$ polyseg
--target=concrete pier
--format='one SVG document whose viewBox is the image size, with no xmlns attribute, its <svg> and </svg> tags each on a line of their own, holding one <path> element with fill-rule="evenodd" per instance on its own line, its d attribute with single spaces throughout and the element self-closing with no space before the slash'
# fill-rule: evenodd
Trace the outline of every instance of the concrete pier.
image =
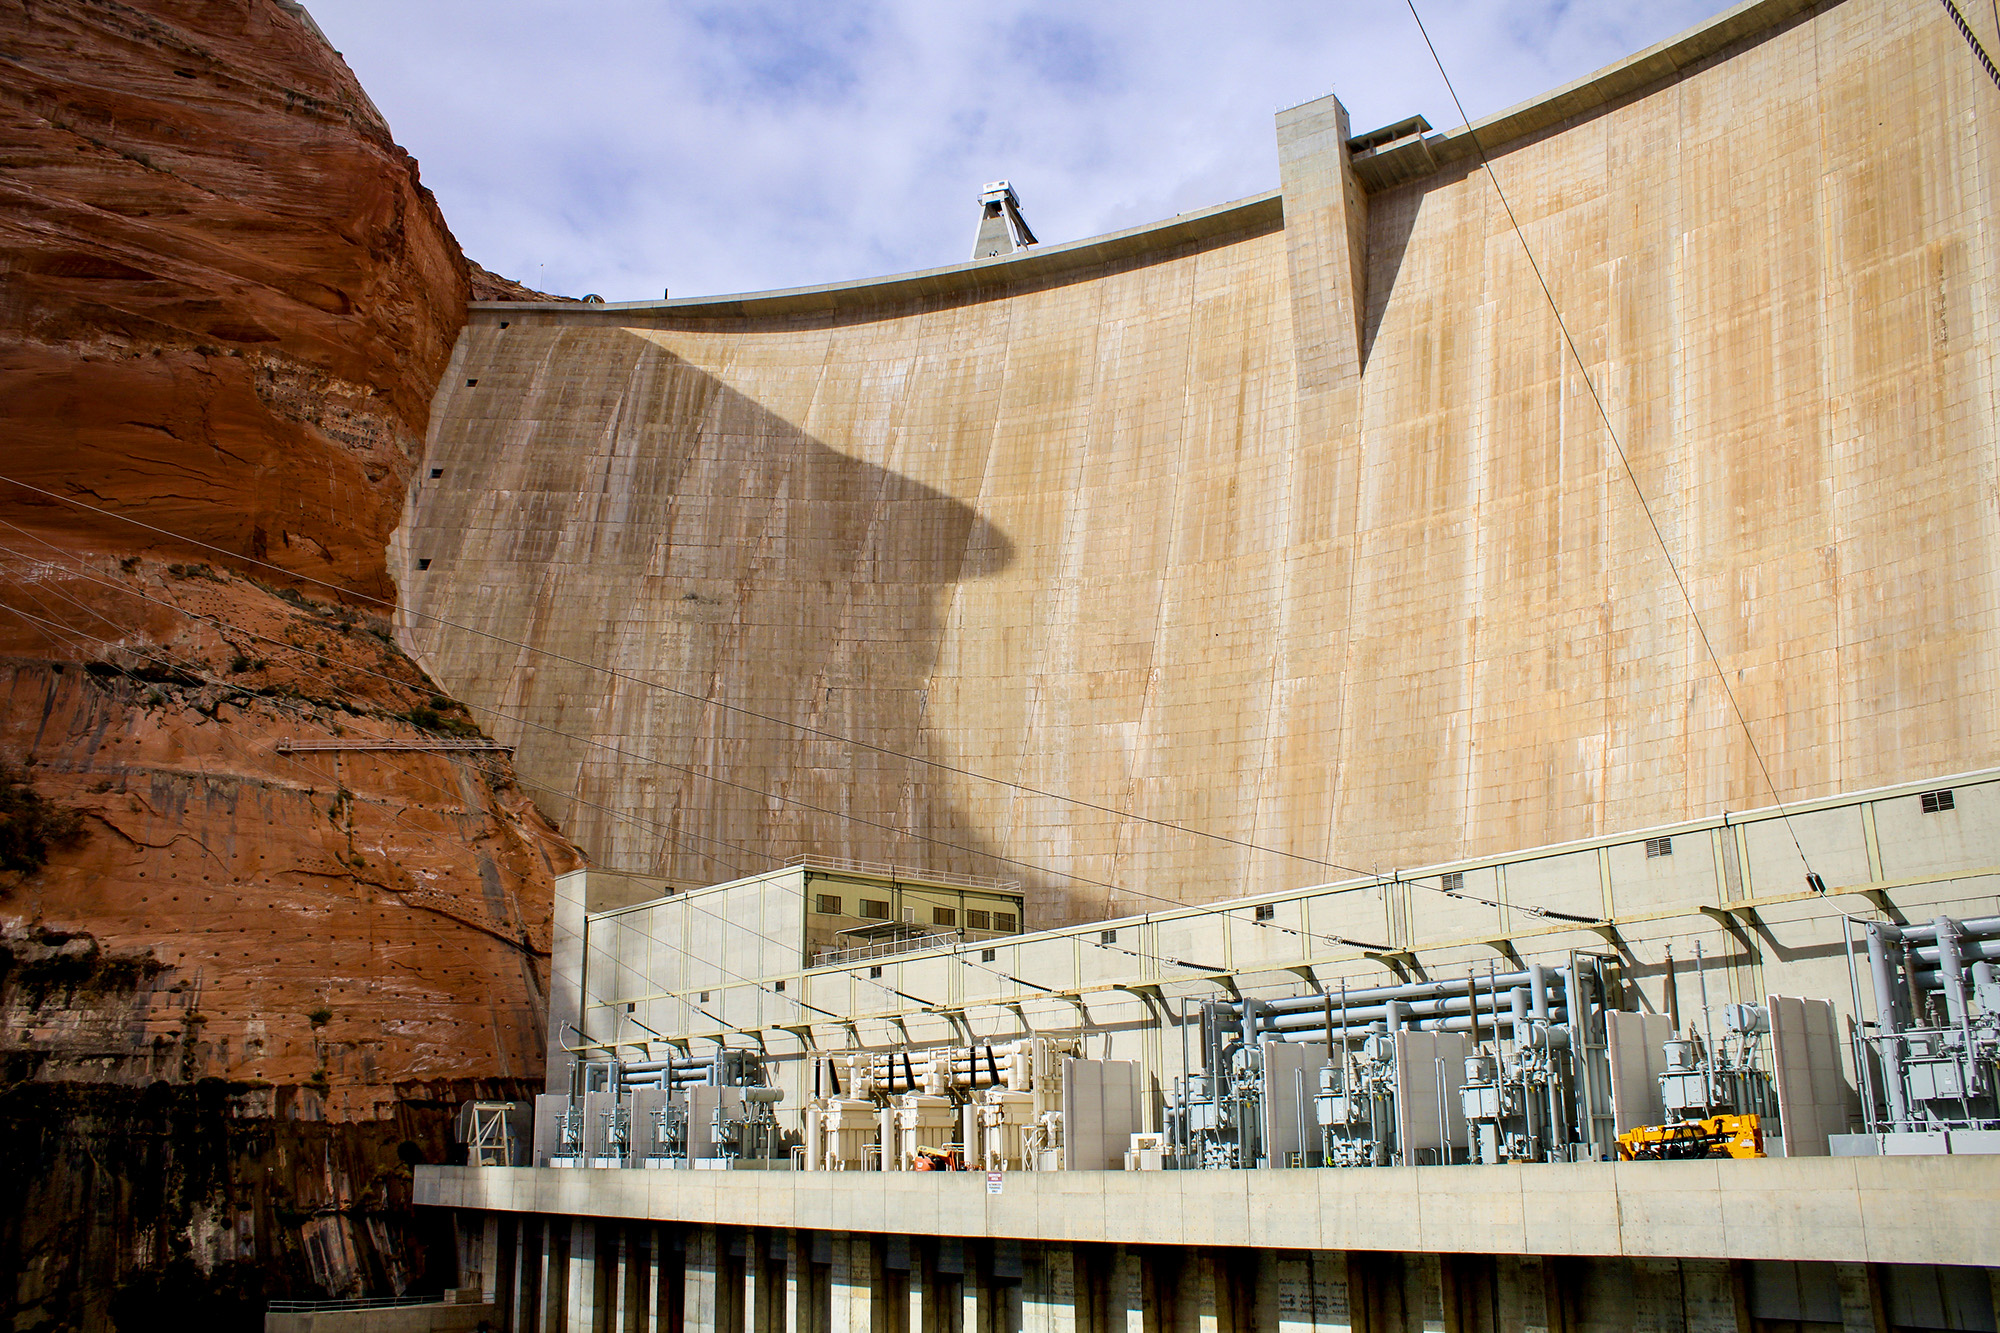
<svg viewBox="0 0 2000 1333">
<path fill-rule="evenodd" d="M 1891 1329 L 1992 1329 L 1994 1269 L 1965 1266 L 1678 1258 L 1496 1256 L 1365 1251 L 1275 1251 L 1223 1246 L 1096 1246 L 1057 1241 L 920 1242 L 868 1233 L 785 1232 L 714 1225 L 604 1222 L 614 1235 L 610 1246 L 570 1256 L 569 1298 L 525 1319 L 521 1306 L 500 1307 L 514 1333 L 578 1333 L 587 1329 L 642 1333 L 1225 1333 L 1625 1333 L 1879 1333 Z M 504 1263 L 499 1236 L 477 1213 L 460 1215 L 469 1259 L 489 1266 Z M 683 1286 L 689 1296 L 684 1306 L 659 1301 L 657 1293 Z M 675 1235 L 679 1248 L 654 1244 L 656 1231 Z M 908 1266 L 886 1268 L 885 1255 Z"/>
<path fill-rule="evenodd" d="M 451 1210 L 459 1231 L 463 1286 L 491 1293 L 505 1328 L 523 1333 L 714 1331 L 721 1333 L 1100 1333 L 1504 1333 L 1651 1330 L 1667 1333 L 1884 1333 L 1893 1329 L 1992 1332 L 2000 1246 L 2000 1156 L 1238 1172 L 1010 1174 L 999 1196 L 969 1174 L 645 1172 L 419 1167 L 418 1202 Z M 590 1201 L 594 1218 L 564 1212 L 569 1195 Z"/>
</svg>

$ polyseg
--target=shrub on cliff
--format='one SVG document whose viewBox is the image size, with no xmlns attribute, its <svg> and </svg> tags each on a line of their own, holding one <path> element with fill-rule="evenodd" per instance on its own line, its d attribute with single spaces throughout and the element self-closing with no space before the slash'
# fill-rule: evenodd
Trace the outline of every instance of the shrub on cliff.
<svg viewBox="0 0 2000 1333">
<path fill-rule="evenodd" d="M 79 813 L 48 800 L 33 788 L 23 768 L 0 759 L 0 871 L 32 872 L 44 866 L 51 851 L 76 845 L 84 835 Z"/>
</svg>

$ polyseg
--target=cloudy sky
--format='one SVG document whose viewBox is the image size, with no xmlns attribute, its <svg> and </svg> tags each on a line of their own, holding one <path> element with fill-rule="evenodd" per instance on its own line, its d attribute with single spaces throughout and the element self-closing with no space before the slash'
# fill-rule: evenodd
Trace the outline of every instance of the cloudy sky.
<svg viewBox="0 0 2000 1333">
<path fill-rule="evenodd" d="M 874 276 L 960 261 L 969 256 L 983 182 L 1010 178 L 1041 241 L 1069 241 L 1258 193 L 1277 184 L 1272 112 L 1335 91 L 1345 101 L 1356 133 L 1420 113 L 1441 129 L 1458 122 L 1404 0 L 984 0 L 974 5 L 922 0 L 306 0 L 310 9 L 414 155 L 469 257 L 545 291 L 629 300 L 756 290 Z M 1444 62 L 1475 119 L 1579 77 L 1720 12 L 1725 0 L 1418 0 Z"/>
</svg>

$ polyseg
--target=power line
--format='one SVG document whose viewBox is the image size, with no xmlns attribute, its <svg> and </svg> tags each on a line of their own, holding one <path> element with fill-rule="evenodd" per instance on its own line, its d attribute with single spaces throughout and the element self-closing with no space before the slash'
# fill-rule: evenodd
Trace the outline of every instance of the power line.
<svg viewBox="0 0 2000 1333">
<path fill-rule="evenodd" d="M 1179 959 L 1104 943 L 1100 940 L 1090 940 L 1086 937 L 1080 937 L 1093 946 L 1155 963 L 1163 963 L 1188 970 L 1222 974 L 1229 970 L 1212 965 L 1190 962 Z M 220 621 L 183 608 L 174 603 L 148 597 L 137 590 L 113 581 L 106 581 L 101 585 L 118 590 L 152 603 L 162 605 L 186 618 L 213 625 L 219 633 L 227 627 Z M 953 955 L 964 966 L 976 968 L 1018 985 L 1049 993 L 1055 993 L 1048 987 L 1042 986 L 996 968 L 991 968 L 964 957 L 962 947 L 953 951 Z M 752 927 L 701 907 L 689 901 L 687 906 L 703 915 L 732 926 L 781 949 L 789 947 L 785 942 L 776 939 Z M 305 648 L 242 630 L 238 626 L 238 632 L 253 638 L 281 644 L 293 650 L 329 663 L 337 664 L 337 660 L 315 650 Z M 358 698 L 351 692 L 329 677 L 312 672 L 294 668 L 301 676 L 320 682 L 335 694 Z M 930 1008 L 932 1003 L 907 994 L 872 977 L 864 977 L 869 984 Z M 198 673 L 205 672 L 205 665 L 194 659 L 183 658 L 178 660 L 162 646 L 160 650 L 160 656 L 185 668 L 194 667 Z M 369 669 L 349 666 L 349 669 L 361 674 L 378 677 L 408 689 L 408 683 Z M 1379 950 L 1387 946 L 1377 946 L 1349 940 L 1329 934 L 1325 938 L 1331 943 L 1346 944 L 1358 948 Z M 718 966 L 718 970 L 733 980 L 772 992 L 760 983 Z M 1258 927 L 1278 930 L 1304 939 L 1309 937 L 1273 922 L 1253 921 Z M 114 629 L 119 628 L 115 623 L 83 604 L 65 596 L 66 600 L 95 616 Z M 32 558 L 11 547 L 0 545 L 0 553 L 14 555 L 25 559 Z M 693 1008 L 720 1023 L 720 1018 L 697 1005 L 685 1001 Z M 448 796 L 442 787 L 418 776 L 417 780 Z M 73 574 L 80 572 L 51 562 L 45 562 L 49 567 L 62 569 Z M 795 999 L 795 1003 L 823 1014 L 828 1012 Z M 117 646 L 110 641 L 86 635 L 107 646 Z M 0 525 L 19 528 L 3 519 L 0 519 Z M 59 549 L 44 540 L 43 544 L 60 553 Z M 647 824 L 653 822 L 629 816 L 637 822 Z M 6 608 L 18 614 L 23 614 L 15 608 Z M 50 589 L 61 597 L 60 590 Z M 1349 889 L 1339 892 L 1350 892 L 1355 890 Z"/>
<path fill-rule="evenodd" d="M 1503 208 L 1547 302 L 1570 355 L 1595 406 L 1660 549 L 1719 682 L 1806 870 L 1810 887 L 1824 894 L 1824 885 L 1812 867 L 1742 709 L 1730 684 L 1653 510 L 1538 261 L 1432 41 L 1413 0 L 1405 1 L 1453 102 L 1480 163 Z"/>
<path fill-rule="evenodd" d="M 123 647 L 120 642 L 103 638 L 78 629 L 73 626 L 35 616 L 16 607 L 0 603 L 0 608 L 53 632 L 60 633 L 80 644 L 86 642 L 92 642 L 108 647 Z M 775 991 L 756 980 L 736 973 L 732 970 L 717 963 L 715 968 L 726 978 L 787 1000 L 802 1009 L 807 1009 L 839 1022 L 840 1016 L 807 1002 L 802 999 Z M 198 677 L 207 675 L 206 664 L 194 658 L 182 656 L 178 657 L 169 651 L 163 645 L 158 648 L 158 657 Z M 780 941 L 717 913 L 710 912 L 689 901 L 686 906 L 725 924 L 748 930 L 758 938 L 780 947 L 785 947 Z M 119 628 L 116 624 L 86 605 L 64 595 L 58 590 L 50 589 L 55 595 L 63 597 L 73 605 L 95 616 L 113 629 Z M 326 685 L 338 693 L 351 695 L 351 691 L 344 690 L 328 677 L 302 670 L 297 673 Z M 416 781 L 449 798 L 452 794 L 441 785 L 419 775 L 412 774 L 404 770 L 406 776 L 412 777 Z M 694 1003 L 682 1001 L 720 1024 L 727 1025 L 723 1019 Z M 521 947 L 519 942 L 509 941 L 490 930 L 482 930 L 482 932 L 496 937 L 516 948 Z M 461 918 L 452 915 L 451 919 L 476 929 L 482 929 L 475 923 L 465 921 Z M 303 767 L 303 762 L 291 756 L 279 755 L 296 765 Z M 18 555 L 22 553 L 0 545 L 0 552 Z M 182 609 L 179 614 L 195 619 L 205 619 Z M 211 680 L 210 683 L 227 687 L 225 682 Z M 234 742 L 225 732 L 223 738 Z M 316 653 L 312 655 L 325 657 Z"/>
<path fill-rule="evenodd" d="M 174 602 L 150 597 L 126 584 L 107 578 L 99 578 L 89 571 L 47 561 L 38 561 L 50 567 L 57 568 L 94 584 L 166 608 L 186 618 L 211 625 L 228 642 L 227 634 L 231 632 L 254 641 L 272 644 L 316 659 L 331 666 L 385 681 L 399 688 L 419 692 L 414 684 L 385 673 L 371 670 L 285 640 L 261 634 L 185 608 Z M 525 781 L 516 774 L 515 779 L 521 785 L 553 795 L 563 796 L 575 803 L 603 811 L 611 817 L 648 826 L 675 842 L 691 839 L 713 843 L 746 855 L 762 855 L 775 864 L 777 858 L 700 835 L 682 831 L 573 795 Z M 357 699 L 362 697 L 342 687 L 329 677 L 300 669 L 299 674 L 324 684 L 335 694 Z M 688 846 L 686 850 L 722 866 L 740 877 L 741 869 L 727 860 Z M 63 555 L 59 548 L 14 523 L 0 518 L 0 526 L 13 529 Z M 0 543 L 0 553 L 9 554 L 37 563 L 39 558 Z M 89 612 L 114 629 L 123 629 L 75 599 L 64 598 L 80 608 Z M 107 646 L 120 647 L 124 645 L 102 640 Z"/>
<path fill-rule="evenodd" d="M 1066 879 L 1070 882 L 1107 890 L 1115 895 L 1143 898 L 1174 907 L 1189 906 L 1183 901 L 1143 890 L 1121 886 L 1026 861 L 890 825 L 847 812 L 833 810 L 791 797 L 757 788 L 693 768 L 564 731 L 523 717 L 512 716 L 498 709 L 476 704 L 467 704 L 467 708 L 546 734 L 565 739 L 624 758 L 630 758 L 761 797 L 939 846 L 998 861 L 1022 869 Z M 810 733 L 826 739 L 854 744 L 876 752 L 908 759 L 959 774 L 1060 800 L 1071 801 L 1084 807 L 1173 830 L 1222 841 L 1256 851 L 1278 851 L 1254 844 L 1138 815 L 1129 815 L 1109 808 L 989 777 L 918 756 L 911 756 L 883 747 L 847 739 L 839 734 L 819 730 L 719 701 L 705 700 L 699 696 L 606 667 L 569 657 L 422 613 L 408 612 L 441 625 L 546 656 L 649 688 L 653 688 L 715 706 Z M 0 474 L 0 480 L 68 504 L 201 548 L 287 574 L 281 567 L 246 557 L 239 557 L 226 550 L 59 494 Z M 1359 892 L 1383 884 L 1381 875 L 1338 863 L 1288 852 L 1277 852 L 1282 855 L 1373 881 L 1331 891 L 1337 893 Z M 180 614 L 211 621 L 223 628 L 223 622 L 183 609 L 176 604 L 153 599 L 115 580 L 99 579 L 86 574 L 91 581 L 170 608 Z M 1584 921 L 1580 917 L 1525 905 L 1503 904 L 1493 900 L 1473 899 L 1498 910 L 1517 907 L 1537 916 Z M 235 626 L 227 626 L 236 632 L 258 640 L 275 643 L 295 651 L 305 651 L 290 643 Z M 348 670 L 389 680 L 405 689 L 409 683 L 358 667 L 346 666 Z M 0 523 L 57 550 L 52 544 L 15 524 L 0 518 Z M 1442 888 L 1417 880 L 1404 881 L 1431 892 L 1446 893 Z M 344 591 L 336 585 L 301 575 L 302 580 L 339 592 Z M 394 604 L 362 594 L 353 594 L 394 610 Z M 1256 922 L 1260 927 L 1282 929 L 1268 922 Z M 599 809 L 609 809 L 592 802 L 578 801 Z M 1337 936 L 1326 936 L 1330 940 L 1349 943 Z M 1463 898 L 1471 895 L 1446 894 Z M 740 852 L 747 849 L 732 848 Z"/>
<path fill-rule="evenodd" d="M 773 800 L 802 805 L 806 808 L 833 814 L 838 818 L 852 820 L 971 853 L 996 859 L 1024 868 L 1064 877 L 1073 881 L 1107 889 L 1116 894 L 1145 898 L 1173 907 L 1187 907 L 1186 903 L 1144 890 L 1128 888 L 1089 879 L 1066 872 L 1049 869 L 977 849 L 880 824 L 851 814 L 830 811 L 787 797 L 707 774 L 646 755 L 640 754 L 525 719 L 512 719 L 521 725 L 587 746 L 604 750 L 740 789 Z M 92 582 L 169 609 L 183 616 L 213 624 L 220 631 L 227 629 L 256 640 L 273 643 L 292 651 L 304 653 L 358 674 L 379 678 L 406 689 L 411 688 L 409 683 L 376 671 L 340 662 L 324 654 L 223 622 L 218 618 L 187 610 L 176 603 L 152 597 L 124 583 L 81 571 L 72 571 Z M 1406 883 L 1450 897 L 1473 901 L 1498 910 L 1520 910 L 1539 917 L 1574 921 L 1585 924 L 1594 923 L 1595 919 L 1526 904 L 1509 904 L 1447 889 L 1418 880 L 1403 880 L 1392 876 L 1388 883 Z M 1344 888 L 1329 889 L 1326 896 L 1359 892 L 1385 884 L 1379 875 L 1366 876 L 1372 883 L 1351 885 Z M 1384 946 L 1374 946 L 1330 934 L 1323 937 L 1330 942 L 1379 952 Z M 24 534 L 61 554 L 60 548 L 6 520 L 0 518 L 0 526 L 6 526 Z M 466 706 L 476 711 L 504 717 L 498 710 L 475 704 Z M 1272 922 L 1254 921 L 1258 927 L 1283 931 L 1287 929 Z M 756 854 L 727 843 L 716 844 L 747 854 Z M 650 822 L 625 814 L 626 819 L 643 824 Z M 22 553 L 0 545 L 0 551 L 18 555 Z M 334 685 L 336 693 L 349 693 Z M 679 839 L 672 831 L 667 831 L 670 838 Z M 581 802 L 596 806 L 596 802 Z M 702 837 L 703 841 L 718 841 Z M 1174 961 L 1155 958 L 1155 961 Z"/>
<path fill-rule="evenodd" d="M 1966 21 L 1953 0 L 1940 0 L 1943 6 L 1968 45 L 1975 59 L 1996 86 L 2000 88 L 2000 70 L 1989 56 L 1979 39 Z M 1996 6 L 1996 25 L 2000 25 L 2000 6 Z"/>
<path fill-rule="evenodd" d="M 134 588 L 116 581 L 90 579 L 100 585 L 138 598 L 149 603 L 162 606 L 187 619 L 209 624 L 217 630 L 219 635 L 232 628 L 250 638 L 274 643 L 326 663 L 345 666 L 355 672 L 384 680 L 401 688 L 410 688 L 409 683 L 383 673 L 342 663 L 326 654 L 284 641 L 278 640 L 236 627 L 229 626 L 215 617 L 210 617 L 187 609 L 167 600 L 152 598 Z M 748 925 L 702 907 L 692 902 L 687 902 L 686 907 L 723 924 L 747 932 L 754 937 L 781 949 L 790 948 L 786 942 L 780 941 Z M 963 966 L 975 968 L 1022 986 L 1048 993 L 1055 993 L 1049 988 L 963 957 L 961 949 L 954 949 L 953 954 Z M 108 640 L 30 616 L 16 608 L 4 607 L 8 611 L 61 631 L 80 642 L 87 640 L 108 647 L 125 647 L 121 642 Z M 329 677 L 300 668 L 292 668 L 300 675 L 319 682 L 328 688 L 336 695 L 344 695 L 352 699 L 361 698 Z M 185 669 L 194 668 L 194 675 L 206 674 L 206 666 L 197 659 L 183 657 L 178 659 L 162 645 L 157 645 L 160 657 Z M 98 619 L 114 630 L 122 629 L 117 624 L 85 604 L 67 596 L 58 589 L 50 588 L 51 592 Z M 778 994 L 759 982 L 718 965 L 718 971 L 728 979 L 747 985 L 774 995 Z M 907 994 L 872 977 L 860 977 L 860 979 L 900 997 L 930 1007 L 933 1003 Z M 66 554 L 52 544 L 1 518 L 0 524 L 15 529 L 55 551 L 60 555 Z M 620 817 L 658 829 L 665 828 L 653 821 L 615 811 L 608 807 L 599 807 Z M 440 785 L 418 775 L 411 775 L 417 781 L 449 798 L 452 794 Z M 796 998 L 787 996 L 794 1004 L 838 1020 L 838 1016 Z M 52 561 L 41 562 L 45 567 L 60 569 L 68 573 L 88 578 L 84 572 Z M 698 1005 L 683 998 L 682 1002 L 720 1024 L 725 1023 L 721 1018 Z M 35 558 L 12 548 L 0 544 L 0 553 L 10 554 L 31 561 Z M 719 841 L 718 844 L 746 854 L 758 854 Z M 304 767 L 303 762 L 290 756 L 285 756 L 295 765 Z M 523 782 L 523 784 L 538 790 L 551 790 Z M 671 830 L 666 830 L 670 838 L 675 836 Z M 584 739 L 573 735 L 570 739 Z M 522 781 L 516 774 L 516 782 Z M 702 839 L 706 841 L 718 841 L 711 839 Z M 219 685 L 224 682 L 212 682 Z"/>
<path fill-rule="evenodd" d="M 986 774 L 922 755 L 912 754 L 683 689 L 403 606 L 402 614 L 615 679 L 823 739 L 977 781 L 1137 823 L 1364 877 L 1372 872 L 1333 861 L 1163 820 Z M 57 501 L 229 558 L 396 611 L 395 603 L 228 550 L 1 474 L 2 481 Z M 1066 875 L 1072 881 L 1098 887 L 1114 887 L 1092 880 Z M 1019 866 L 1034 868 L 1027 863 L 996 857 Z M 995 855 L 963 847 L 977 855 Z M 525 726 L 525 718 L 508 718 Z"/>
<path fill-rule="evenodd" d="M 53 561 L 39 561 L 44 568 L 58 569 L 149 603 L 162 606 L 188 620 L 211 625 L 227 644 L 226 631 L 232 630 L 254 640 L 273 643 L 306 656 L 364 675 L 378 678 L 404 689 L 413 688 L 411 683 L 377 671 L 344 663 L 324 653 L 227 624 L 220 619 L 187 609 L 174 602 L 152 597 L 121 582 L 93 578 L 87 573 Z M 1190 971 L 1214 974 L 1227 973 L 1230 969 L 1106 943 L 1079 935 L 1082 941 L 1095 947 L 1157 964 L 1164 964 Z M 842 1017 L 799 998 L 776 990 L 762 982 L 738 973 L 717 963 L 716 970 L 729 980 L 789 1001 L 802 1010 L 809 1010 L 837 1022 L 847 1021 Z M 1052 989 L 997 968 L 989 967 L 966 956 L 967 945 L 961 945 L 951 950 L 951 956 L 962 966 L 983 971 L 1016 985 L 1049 994 L 1057 993 Z M 790 948 L 788 944 L 723 914 L 711 911 L 691 901 L 685 901 L 685 907 L 727 926 L 732 926 L 781 949 Z M 109 647 L 126 647 L 122 643 L 83 633 L 57 623 L 30 616 L 17 608 L 7 607 L 10 612 L 51 628 Z M 849 975 L 901 998 L 928 1008 L 938 1008 L 938 1003 L 912 995 L 875 978 L 850 971 Z M 177 657 L 163 645 L 157 645 L 157 655 L 172 664 L 188 669 L 199 678 L 207 675 L 206 664 L 194 658 Z M 294 667 L 298 674 L 323 685 L 335 695 L 356 699 L 362 698 L 328 676 Z M 1329 934 L 1323 937 L 1330 944 L 1338 944 L 1378 953 L 1388 947 Z M 122 628 L 91 607 L 64 594 L 59 589 L 51 588 L 50 592 L 93 616 L 115 630 Z M 1313 937 L 1274 922 L 1260 921 L 1253 918 L 1251 923 L 1261 928 L 1278 930 L 1304 940 Z M 688 1007 L 721 1025 L 728 1026 L 724 1019 L 684 996 L 679 997 Z M 1448 889 L 1434 888 L 1437 892 L 1499 908 L 1506 905 Z M 1538 915 L 1560 917 L 1581 922 L 1589 919 L 1545 909 L 1528 907 L 1521 909 Z M 1 518 L 0 524 L 21 532 L 61 555 L 66 554 L 52 544 Z M 411 775 L 419 782 L 448 797 L 450 793 L 440 785 L 418 775 Z M 34 558 L 14 548 L 0 545 L 0 552 L 34 562 Z M 660 828 L 655 822 L 631 815 L 621 815 L 637 823 Z M 1358 891 L 1372 885 L 1358 885 L 1332 891 L 1343 893 Z M 1186 906 L 1135 889 L 1141 896 L 1152 897 L 1175 906 Z M 226 688 L 235 688 L 209 677 L 209 683 Z M 982 941 L 975 946 L 984 949 L 999 946 Z M 567 733 L 558 733 L 571 739 L 582 740 Z M 297 758 L 290 758 L 293 764 L 303 766 Z M 1421 881 L 1395 881 L 1417 883 Z"/>
</svg>

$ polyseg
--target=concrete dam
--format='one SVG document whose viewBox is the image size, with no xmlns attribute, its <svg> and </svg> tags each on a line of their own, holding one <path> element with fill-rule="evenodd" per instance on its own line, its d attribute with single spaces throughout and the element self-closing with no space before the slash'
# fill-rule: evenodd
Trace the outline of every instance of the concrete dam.
<svg viewBox="0 0 2000 1333">
<path fill-rule="evenodd" d="M 1960 9 L 1874 0 L 1753 0 L 1585 80 L 1456 131 L 1415 119 L 1358 134 L 1333 96 L 1277 114 L 1278 191 L 1078 243 L 1034 243 L 1006 182 L 988 186 L 971 263 L 830 287 L 649 303 L 475 303 L 434 402 L 427 455 L 390 553 L 409 650 L 515 755 L 521 782 L 596 862 L 555 880 L 544 1093 L 463 1108 L 464 1164 L 414 1167 L 415 1201 L 453 1223 L 461 1298 L 439 1316 L 533 1333 L 608 1329 L 914 1333 L 1993 1333 L 2000 1249 L 2000 764 L 1995 764 L 1998 73 Z"/>
<path fill-rule="evenodd" d="M 2000 102 L 1951 24 L 1921 5 L 1754 3 L 1548 97 L 1451 132 L 1411 123 L 1357 136 L 1331 96 L 1277 116 L 1279 191 L 1116 234 L 896 277 L 748 296 L 621 304 L 475 304 L 434 402 L 427 456 L 391 550 L 407 646 L 498 738 L 515 744 L 524 784 L 601 865 L 701 886 L 809 854 L 1022 880 L 1038 928 L 1608 834 L 1983 767 L 2000 755 L 1991 691 L 2000 662 L 1993 192 L 2000 163 Z"/>
</svg>

